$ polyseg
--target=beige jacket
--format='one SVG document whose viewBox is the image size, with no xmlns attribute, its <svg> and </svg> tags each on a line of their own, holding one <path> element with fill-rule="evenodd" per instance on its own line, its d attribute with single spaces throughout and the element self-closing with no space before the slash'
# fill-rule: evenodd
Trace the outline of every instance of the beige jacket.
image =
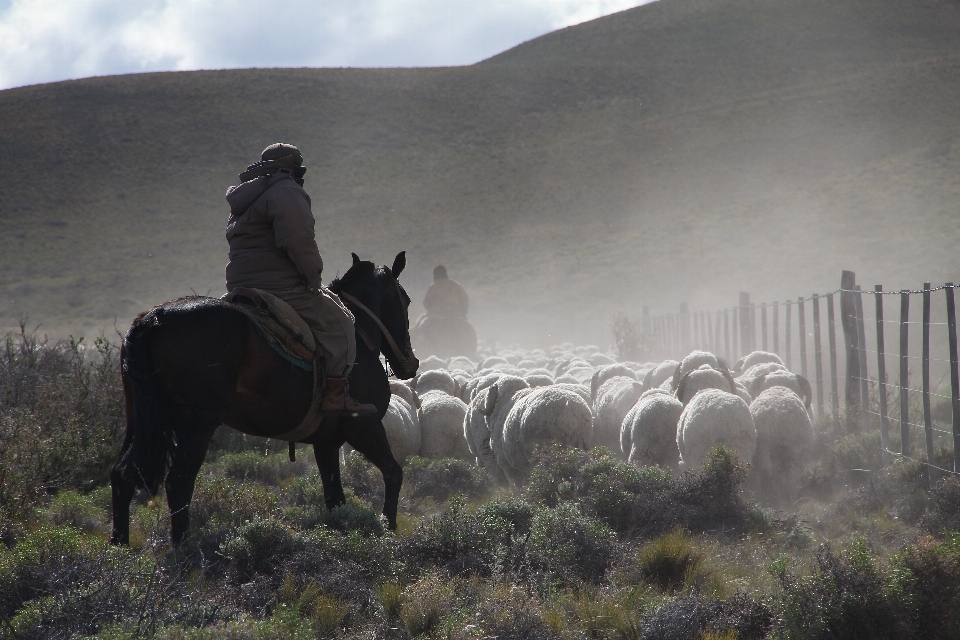
<svg viewBox="0 0 960 640">
<path fill-rule="evenodd" d="M 229 245 L 229 262 L 226 267 L 226 285 L 228 292 L 238 285 L 272 290 L 285 289 L 299 285 L 319 289 L 323 265 L 315 238 L 315 219 L 312 213 L 310 196 L 288 174 L 281 171 L 275 174 L 254 179 L 228 190 L 226 197 L 231 206 L 231 215 L 226 226 L 226 235 Z"/>
</svg>

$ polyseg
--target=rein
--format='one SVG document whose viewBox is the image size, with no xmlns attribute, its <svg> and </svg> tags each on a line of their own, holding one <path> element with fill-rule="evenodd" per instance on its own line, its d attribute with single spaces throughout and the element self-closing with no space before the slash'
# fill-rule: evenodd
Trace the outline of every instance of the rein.
<svg viewBox="0 0 960 640">
<path fill-rule="evenodd" d="M 403 353 L 381 320 L 368 308 L 356 298 L 350 294 L 342 291 L 339 296 L 354 304 L 376 322 L 387 341 L 393 352 L 400 361 L 406 364 L 412 360 Z M 372 340 L 358 327 L 354 328 L 370 349 L 375 352 L 377 351 Z"/>
</svg>

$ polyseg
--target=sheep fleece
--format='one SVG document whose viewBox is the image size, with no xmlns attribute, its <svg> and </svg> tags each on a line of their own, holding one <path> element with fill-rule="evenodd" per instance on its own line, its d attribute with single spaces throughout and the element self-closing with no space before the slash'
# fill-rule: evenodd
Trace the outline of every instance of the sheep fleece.
<svg viewBox="0 0 960 640">
<path fill-rule="evenodd" d="M 680 417 L 677 432 L 677 443 L 684 469 L 694 469 L 705 461 L 709 451 L 719 445 L 736 450 L 742 460 L 746 462 L 752 460 L 757 445 L 757 432 L 748 406 L 743 399 L 735 395 L 717 389 L 707 389 L 698 393 L 685 407 Z"/>
<path fill-rule="evenodd" d="M 590 408 L 580 395 L 572 391 L 553 387 L 539 387 L 518 393 L 504 424 L 502 454 L 511 468 L 525 474 L 530 470 L 530 456 L 536 444 L 553 442 L 584 449 L 589 448 L 591 440 L 592 418 Z"/>
</svg>

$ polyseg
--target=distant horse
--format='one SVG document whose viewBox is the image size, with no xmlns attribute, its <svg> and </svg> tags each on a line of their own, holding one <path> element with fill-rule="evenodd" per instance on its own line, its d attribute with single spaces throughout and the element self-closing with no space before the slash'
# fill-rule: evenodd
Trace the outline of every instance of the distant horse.
<svg viewBox="0 0 960 640">
<path fill-rule="evenodd" d="M 222 423 L 250 435 L 273 437 L 289 432 L 300 424 L 311 404 L 314 381 L 313 374 L 292 364 L 269 345 L 244 314 L 233 305 L 213 298 L 193 296 L 167 302 L 137 316 L 126 335 L 121 355 L 127 429 L 120 456 L 111 473 L 113 520 L 111 543 L 129 544 L 129 506 L 137 487 L 156 495 L 164 483 L 171 516 L 171 541 L 179 546 L 189 530 L 189 507 L 198 474 L 214 432 Z M 371 461 L 383 474 L 385 489 L 383 515 L 394 530 L 403 472 L 391 452 L 382 421 L 390 399 L 389 381 L 378 356 L 383 353 L 396 375 L 404 380 L 414 376 L 419 364 L 410 348 L 408 310 L 410 299 L 397 280 L 405 265 L 405 253 L 398 254 L 392 268 L 378 267 L 355 256 L 351 269 L 330 285 L 355 315 L 358 335 L 356 363 L 350 375 L 350 394 L 356 401 L 376 405 L 377 415 L 361 417 L 326 417 L 313 435 L 299 441 L 313 445 L 328 509 L 345 504 L 339 464 L 339 449 L 345 441 Z"/>
</svg>

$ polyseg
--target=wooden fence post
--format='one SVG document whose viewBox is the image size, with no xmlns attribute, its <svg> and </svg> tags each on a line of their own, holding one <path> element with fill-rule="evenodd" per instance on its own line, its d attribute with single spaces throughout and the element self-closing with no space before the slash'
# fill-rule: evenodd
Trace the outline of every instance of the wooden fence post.
<svg viewBox="0 0 960 640">
<path fill-rule="evenodd" d="M 713 321 L 714 341 L 714 353 L 720 356 L 722 343 L 721 332 L 722 327 L 721 316 L 721 312 L 718 311 L 715 320 Z"/>
<path fill-rule="evenodd" d="M 855 285 L 855 289 L 857 293 L 855 300 L 856 308 L 857 330 L 857 351 L 859 359 L 860 369 L 860 396 L 861 400 L 860 409 L 860 429 L 861 431 L 867 427 L 869 420 L 868 416 L 869 408 L 869 379 L 867 361 L 863 305 L 862 302 L 862 291 L 860 285 Z"/>
<path fill-rule="evenodd" d="M 859 412 L 861 403 L 860 390 L 860 360 L 858 350 L 856 310 L 856 298 L 859 294 L 854 291 L 855 283 L 855 273 L 850 271 L 843 271 L 841 279 L 841 293 L 840 306 L 841 322 L 844 334 L 846 361 L 845 390 L 845 411 L 848 431 L 859 432 Z"/>
<path fill-rule="evenodd" d="M 743 292 L 739 292 L 739 326 L 740 348 L 738 354 L 738 358 L 747 355 L 750 343 L 749 308 L 750 302 L 749 293 Z"/>
<path fill-rule="evenodd" d="M 819 295 L 814 293 L 812 297 L 813 307 L 814 337 L 815 363 L 817 405 L 818 416 L 823 416 L 825 412 L 823 376 L 821 338 Z"/>
<path fill-rule="evenodd" d="M 728 309 L 723 309 L 723 328 L 724 352 L 727 360 L 732 363 L 733 361 L 731 357 L 732 352 L 731 349 L 730 341 L 729 320 Z"/>
<path fill-rule="evenodd" d="M 687 302 L 680 305 L 680 350 L 681 356 L 677 359 L 682 359 L 690 351 L 691 333 L 691 321 L 689 309 Z"/>
<path fill-rule="evenodd" d="M 750 320 L 750 345 L 748 353 L 757 350 L 756 306 L 756 303 L 751 303 L 749 308 Z"/>
<path fill-rule="evenodd" d="M 691 318 L 693 327 L 691 343 L 691 350 L 700 349 L 700 322 L 699 313 L 695 312 L 691 314 Z"/>
<path fill-rule="evenodd" d="M 736 306 L 731 309 L 731 340 L 732 354 L 731 359 L 734 363 L 740 356 L 739 342 L 738 338 L 739 334 L 739 307 Z"/>
<path fill-rule="evenodd" d="M 767 320 L 767 303 L 761 303 L 761 343 L 763 351 L 768 351 L 768 343 Z"/>
<path fill-rule="evenodd" d="M 832 413 L 835 424 L 840 424 L 839 394 L 838 391 L 838 370 L 835 327 L 834 300 L 833 293 L 827 295 L 828 305 L 828 337 L 830 353 L 831 379 L 831 391 Z"/>
<path fill-rule="evenodd" d="M 908 290 L 901 290 L 900 337 L 900 349 L 899 353 L 900 363 L 900 377 L 899 381 L 900 391 L 900 417 L 901 439 L 901 454 L 906 457 L 911 456 L 909 421 L 909 382 L 908 349 L 909 343 L 908 339 L 910 294 Z"/>
<path fill-rule="evenodd" d="M 952 429 L 954 452 L 954 472 L 960 472 L 960 365 L 958 365 L 958 345 L 956 311 L 953 283 L 946 283 L 945 287 L 946 297 L 949 349 L 950 353 L 951 385 L 952 417 Z"/>
<path fill-rule="evenodd" d="M 772 322 L 773 328 L 773 352 L 779 355 L 780 351 L 779 342 L 779 311 L 778 307 L 779 305 L 778 301 L 773 301 L 773 308 Z"/>
<path fill-rule="evenodd" d="M 791 354 L 791 308 L 792 302 L 788 299 L 785 303 L 785 359 L 784 359 L 787 369 L 792 371 Z"/>
<path fill-rule="evenodd" d="M 802 296 L 797 299 L 798 309 L 798 328 L 799 350 L 801 365 L 801 375 L 809 380 L 807 364 L 806 341 L 805 313 L 804 308 L 804 299 Z"/>
<path fill-rule="evenodd" d="M 886 377 L 883 315 L 883 304 L 882 285 L 875 285 L 876 325 L 876 335 L 878 358 L 878 383 L 882 457 L 882 465 L 886 468 L 890 463 L 890 455 L 888 426 Z"/>
<path fill-rule="evenodd" d="M 922 346 L 922 395 L 927 456 L 928 482 L 930 488 L 934 486 L 939 477 L 934 467 L 935 462 L 933 436 L 931 403 L 930 398 L 930 362 L 929 358 L 930 344 L 930 322 L 931 318 L 930 289 L 930 283 L 924 283 L 923 290 L 923 323 Z"/>
</svg>

